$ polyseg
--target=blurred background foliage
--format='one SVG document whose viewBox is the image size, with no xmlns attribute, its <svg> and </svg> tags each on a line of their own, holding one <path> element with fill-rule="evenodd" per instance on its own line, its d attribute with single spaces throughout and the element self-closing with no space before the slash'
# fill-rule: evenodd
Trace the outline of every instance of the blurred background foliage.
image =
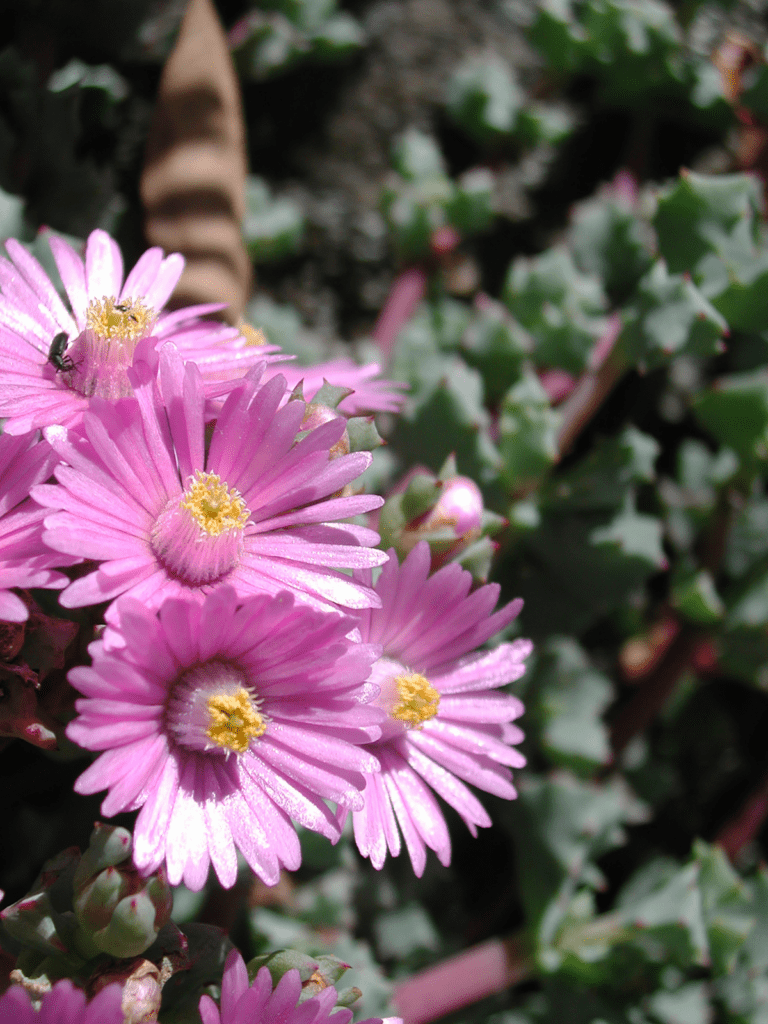
<svg viewBox="0 0 768 1024">
<path fill-rule="evenodd" d="M 768 743 L 768 236 L 764 217 L 768 158 L 768 27 L 765 0 L 251 0 L 218 3 L 243 93 L 250 167 L 243 235 L 257 278 L 247 318 L 305 363 L 343 353 L 377 359 L 410 388 L 404 413 L 378 424 L 389 445 L 377 451 L 367 484 L 385 493 L 416 464 L 437 474 L 449 456 L 479 483 L 498 529 L 464 559 L 469 568 L 527 602 L 517 628 L 537 642 L 534 661 L 516 689 L 525 702 L 526 756 L 516 803 L 484 798 L 495 824 L 473 840 L 448 809 L 455 852 L 449 869 L 431 859 L 421 880 L 402 857 L 376 874 L 346 839 L 335 848 L 307 833 L 302 870 L 271 891 L 244 875 L 235 892 L 176 893 L 175 919 L 221 924 L 248 956 L 282 947 L 334 953 L 354 966 L 344 981 L 363 989 L 362 1015 L 385 1012 L 398 981 L 490 937 L 516 935 L 526 951 L 519 984 L 453 1014 L 456 1022 L 500 1024 L 764 1024 L 768 1019 Z M 143 248 L 138 182 L 162 63 L 172 47 L 185 4 L 144 0 L 6 0 L 0 26 L 0 236 L 20 236 L 45 261 L 49 230 L 80 238 L 97 225 L 116 234 L 130 263 Z M 85 846 L 99 802 L 71 795 L 81 764 L 15 742 L 4 748 L 2 887 L 18 899 L 46 857 L 72 842 Z"/>
</svg>

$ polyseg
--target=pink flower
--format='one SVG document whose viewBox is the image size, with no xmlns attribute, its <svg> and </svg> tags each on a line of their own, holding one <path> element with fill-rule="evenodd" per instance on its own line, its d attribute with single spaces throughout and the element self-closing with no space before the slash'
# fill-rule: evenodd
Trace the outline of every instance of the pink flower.
<svg viewBox="0 0 768 1024">
<path fill-rule="evenodd" d="M 35 587 L 61 589 L 70 581 L 52 568 L 71 564 L 78 560 L 50 550 L 42 543 L 43 521 L 47 511 L 28 497 L 31 487 L 49 478 L 58 459 L 54 451 L 35 431 L 20 437 L 0 434 L 0 621 L 22 622 L 28 618 L 28 609 L 22 600 L 8 588 Z"/>
<path fill-rule="evenodd" d="M 336 990 L 332 985 L 299 1004 L 302 987 L 299 971 L 293 968 L 284 974 L 273 991 L 271 975 L 267 967 L 261 967 L 251 985 L 243 958 L 237 950 L 232 950 L 227 957 L 221 991 L 221 1005 L 219 1009 L 209 996 L 203 995 L 200 1000 L 199 1009 L 203 1024 L 315 1024 L 348 1024 L 352 1017 L 352 1010 L 340 1009 L 333 1013 L 337 998 Z M 372 1018 L 360 1024 L 381 1024 L 381 1019 Z"/>
<path fill-rule="evenodd" d="M 155 608 L 168 596 L 201 594 L 226 581 L 241 595 L 289 589 L 318 606 L 366 607 L 379 602 L 374 592 L 336 570 L 380 565 L 387 556 L 370 548 L 379 538 L 372 530 L 335 522 L 381 506 L 382 499 L 374 495 L 334 496 L 370 465 L 370 453 L 353 453 L 330 460 L 329 454 L 345 427 L 342 419 L 324 424 L 295 442 L 306 407 L 299 401 L 283 403 L 287 387 L 281 376 L 260 384 L 260 367 L 251 371 L 225 402 L 206 451 L 203 383 L 194 363 L 184 364 L 174 347 L 166 344 L 160 352 L 159 383 L 146 363 L 130 371 L 136 396 L 111 403 L 95 399 L 78 430 L 50 429 L 46 434 L 65 464 L 54 470 L 59 484 L 35 487 L 35 499 L 55 512 L 46 516 L 44 541 L 56 550 L 102 562 L 96 570 L 72 583 L 60 598 L 65 608 L 96 604 L 127 593 Z M 116 611 L 109 608 L 106 619 L 111 622 Z"/>
<path fill-rule="evenodd" d="M 205 884 L 210 861 L 223 885 L 233 886 L 237 873 L 236 847 L 266 884 L 277 883 L 281 864 L 293 870 L 300 865 L 300 846 L 290 818 L 336 841 L 340 829 L 325 800 L 353 809 L 362 807 L 363 773 L 378 770 L 375 755 L 359 746 L 378 736 L 382 713 L 362 703 L 372 691 L 364 682 L 379 649 L 345 639 L 354 624 L 351 619 L 296 604 L 291 594 L 252 597 L 240 603 L 232 588 L 220 587 L 201 604 L 190 600 L 166 600 L 157 616 L 135 601 L 122 599 L 118 645 L 108 650 L 103 640 L 89 646 L 93 666 L 74 668 L 67 677 L 86 697 L 75 704 L 80 716 L 66 728 L 68 737 L 86 749 L 105 751 L 75 783 L 76 792 L 89 794 L 110 788 L 101 808 L 105 816 L 141 808 L 134 830 L 133 859 L 142 873 L 151 873 L 166 860 L 169 882 L 198 890 Z"/>
<path fill-rule="evenodd" d="M 376 584 L 382 608 L 363 611 L 358 619 L 362 640 L 382 645 L 383 651 L 368 680 L 381 688 L 376 703 L 389 714 L 380 739 L 369 747 L 381 763 L 381 773 L 367 777 L 364 808 L 353 815 L 355 840 L 361 853 L 380 869 L 389 851 L 393 857 L 400 853 L 402 835 L 417 876 L 423 874 L 427 847 L 434 850 L 443 864 L 450 863 L 450 840 L 445 820 L 432 791 L 456 809 L 474 836 L 477 826 L 490 826 L 491 819 L 464 782 L 509 800 L 516 796 L 508 766 L 521 768 L 526 760 L 513 746 L 523 735 L 513 722 L 523 711 L 522 703 L 512 695 L 487 692 L 519 678 L 533 646 L 527 639 L 501 644 L 489 652 L 475 650 L 514 619 L 523 605 L 520 599 L 493 613 L 500 592 L 497 584 L 483 586 L 471 593 L 472 576 L 456 564 L 449 564 L 430 577 L 430 550 L 425 542 L 418 543 L 400 567 L 393 551 Z"/>
<path fill-rule="evenodd" d="M 84 992 L 74 987 L 68 979 L 57 982 L 43 997 L 40 1009 L 34 1011 L 29 995 L 21 986 L 13 985 L 0 997 L 0 1024 L 62 1024 L 123 1024 L 124 1017 L 121 1002 L 121 988 L 117 984 L 108 986 L 87 1004 Z"/>
<path fill-rule="evenodd" d="M 179 253 L 164 258 L 161 248 L 147 249 L 123 283 L 123 261 L 118 246 L 104 231 L 96 230 L 88 236 L 84 261 L 62 238 L 53 236 L 49 242 L 72 310 L 67 308 L 45 272 L 24 246 L 12 238 L 5 245 L 11 259 L 0 258 L 0 417 L 9 417 L 4 430 L 15 434 L 54 424 L 72 425 L 78 422 L 92 395 L 113 399 L 131 393 L 127 375 L 137 345 L 144 339 L 173 340 L 185 358 L 199 362 L 204 379 L 213 382 L 240 376 L 251 366 L 268 358 L 275 348 L 250 346 L 236 329 L 199 318 L 221 307 L 216 305 L 194 306 L 172 312 L 162 312 L 181 274 L 185 262 Z"/>
<path fill-rule="evenodd" d="M 265 377 L 270 378 L 279 372 L 285 377 L 291 390 L 302 381 L 305 401 L 310 402 L 325 381 L 335 386 L 352 389 L 353 393 L 339 402 L 338 411 L 347 416 L 356 416 L 380 412 L 398 413 L 404 401 L 403 391 L 407 390 L 408 384 L 377 378 L 381 368 L 376 362 L 361 366 L 348 359 L 338 359 L 307 368 L 290 362 L 266 368 Z"/>
</svg>

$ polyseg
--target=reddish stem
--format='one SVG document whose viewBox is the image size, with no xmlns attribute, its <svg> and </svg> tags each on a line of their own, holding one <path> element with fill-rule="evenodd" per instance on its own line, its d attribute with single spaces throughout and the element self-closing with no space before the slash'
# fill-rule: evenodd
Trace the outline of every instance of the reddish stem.
<svg viewBox="0 0 768 1024">
<path fill-rule="evenodd" d="M 519 937 L 513 936 L 505 940 L 494 939 L 470 948 L 455 956 L 416 974 L 400 983 L 395 990 L 393 1001 L 406 1024 L 426 1024 L 518 983 L 530 975 L 533 964 L 532 958 Z"/>
<path fill-rule="evenodd" d="M 647 728 L 664 706 L 680 678 L 688 666 L 700 642 L 702 634 L 698 628 L 684 625 L 670 645 L 654 671 L 636 691 L 611 724 L 611 742 L 615 756 L 621 753 L 633 737 Z"/>
<path fill-rule="evenodd" d="M 411 317 L 426 294 L 427 284 L 427 274 L 422 266 L 409 267 L 400 273 L 394 283 L 373 330 L 373 336 L 384 354 L 388 357 L 392 354 L 397 336 Z"/>
<path fill-rule="evenodd" d="M 721 828 L 715 839 L 715 844 L 721 847 L 727 856 L 732 860 L 736 857 L 743 847 L 756 837 L 768 815 L 768 772 L 747 799 L 737 814 Z"/>
<path fill-rule="evenodd" d="M 579 380 L 569 396 L 560 407 L 562 418 L 558 439 L 558 452 L 561 457 L 568 452 L 583 429 L 594 416 L 627 367 L 625 361 L 613 346 L 617 337 L 616 322 L 612 319 L 605 338 L 598 341 L 598 347 L 602 347 L 602 360 L 596 368 L 588 370 Z"/>
</svg>

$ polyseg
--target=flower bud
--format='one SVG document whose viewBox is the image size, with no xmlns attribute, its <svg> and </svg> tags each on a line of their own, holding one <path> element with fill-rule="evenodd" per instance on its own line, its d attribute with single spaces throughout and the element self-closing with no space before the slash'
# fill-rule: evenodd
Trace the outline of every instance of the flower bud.
<svg viewBox="0 0 768 1024">
<path fill-rule="evenodd" d="M 249 978 L 254 979 L 260 968 L 265 966 L 269 969 L 273 986 L 276 986 L 285 973 L 293 969 L 298 969 L 302 987 L 299 1003 L 306 1001 L 327 988 L 335 988 L 337 982 L 350 966 L 331 954 L 323 954 L 316 957 L 312 957 L 292 949 L 284 949 L 258 956 L 251 960 L 247 966 Z M 337 994 L 335 1006 L 347 1006 L 357 1001 L 362 994 L 358 988 L 345 990 Z"/>
<path fill-rule="evenodd" d="M 316 957 L 316 967 L 307 981 L 303 980 L 301 996 L 299 1001 L 302 1002 L 329 987 L 335 987 L 338 981 L 350 966 L 331 954 L 324 954 Z"/>
<path fill-rule="evenodd" d="M 66 947 L 56 929 L 57 912 L 62 905 L 66 906 L 71 892 L 72 879 L 80 854 L 76 847 L 72 847 L 55 856 L 45 863 L 30 892 L 18 902 L 7 907 L 0 914 L 0 920 L 8 934 L 25 947 L 45 955 L 64 953 Z"/>
<path fill-rule="evenodd" d="M 142 878 L 130 859 L 133 844 L 130 833 L 122 828 L 96 823 L 90 844 L 81 859 L 73 879 L 73 908 L 83 933 L 78 938 L 78 944 L 84 955 L 98 950 L 120 958 L 140 955 L 153 943 L 161 927 L 169 920 L 172 907 L 172 894 L 163 869 L 146 879 Z"/>
<path fill-rule="evenodd" d="M 314 973 L 319 967 L 318 959 L 297 951 L 288 948 L 255 957 L 247 965 L 249 978 L 254 979 L 260 968 L 265 966 L 269 969 L 274 987 L 284 974 L 293 969 L 298 969 L 302 984 L 308 983 Z"/>
<path fill-rule="evenodd" d="M 75 892 L 81 889 L 89 879 L 94 877 L 105 868 L 115 866 L 130 857 L 132 850 L 132 838 L 130 832 L 123 828 L 96 822 L 87 848 L 81 858 L 73 880 Z"/>
<path fill-rule="evenodd" d="M 401 560 L 423 539 L 429 544 L 432 556 L 432 571 L 436 570 L 450 560 L 464 563 L 465 555 L 469 558 L 465 567 L 480 579 L 486 577 L 493 546 L 487 537 L 505 524 L 505 520 L 484 509 L 482 492 L 474 481 L 457 473 L 455 461 L 451 456 L 437 477 L 426 470 L 416 469 L 396 493 L 388 499 L 381 511 L 378 526 L 384 548 L 393 546 Z M 482 569 L 479 574 L 474 571 L 475 561 Z M 483 557 L 477 558 L 477 549 Z"/>
<path fill-rule="evenodd" d="M 346 421 L 345 417 L 328 406 L 318 403 L 312 402 L 306 405 L 305 414 L 300 427 L 301 432 L 310 431 L 332 420 L 339 420 Z M 330 448 L 330 460 L 342 455 L 350 454 L 350 441 L 346 426 L 339 440 Z"/>
<path fill-rule="evenodd" d="M 441 526 L 451 526 L 458 541 L 479 536 L 482 524 L 483 498 L 479 487 L 469 477 L 455 476 L 445 481 L 437 502 L 421 523 L 422 528 L 431 529 Z"/>
</svg>

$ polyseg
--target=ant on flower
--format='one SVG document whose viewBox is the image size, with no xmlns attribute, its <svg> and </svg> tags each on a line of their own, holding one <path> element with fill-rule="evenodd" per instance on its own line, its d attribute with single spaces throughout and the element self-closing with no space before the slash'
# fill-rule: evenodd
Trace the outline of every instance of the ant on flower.
<svg viewBox="0 0 768 1024">
<path fill-rule="evenodd" d="M 114 309 L 122 313 L 128 313 L 131 320 L 138 323 L 138 319 L 133 313 L 128 312 L 131 308 L 130 304 L 123 303 L 115 304 Z"/>
</svg>

